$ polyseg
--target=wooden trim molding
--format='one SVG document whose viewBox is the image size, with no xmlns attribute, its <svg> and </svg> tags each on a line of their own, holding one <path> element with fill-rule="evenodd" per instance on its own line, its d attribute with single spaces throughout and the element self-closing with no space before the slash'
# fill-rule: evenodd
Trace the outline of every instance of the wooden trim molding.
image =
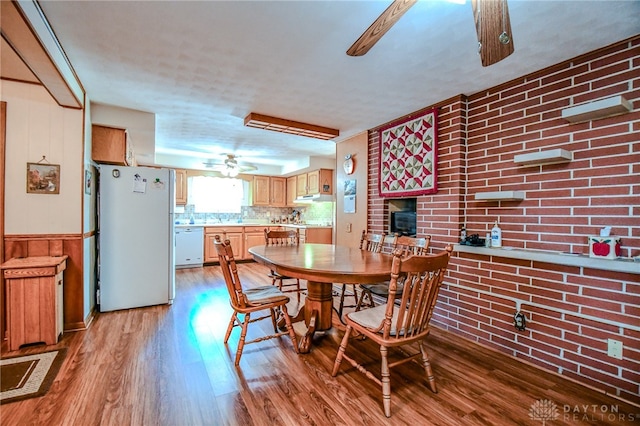
<svg viewBox="0 0 640 426">
<path fill-rule="evenodd" d="M 5 201 L 5 162 L 6 140 L 6 114 L 7 102 L 0 102 L 0 264 L 4 262 L 4 245 Z M 4 340 L 6 323 L 5 318 L 5 289 L 3 276 L 0 273 L 0 341 Z"/>
</svg>

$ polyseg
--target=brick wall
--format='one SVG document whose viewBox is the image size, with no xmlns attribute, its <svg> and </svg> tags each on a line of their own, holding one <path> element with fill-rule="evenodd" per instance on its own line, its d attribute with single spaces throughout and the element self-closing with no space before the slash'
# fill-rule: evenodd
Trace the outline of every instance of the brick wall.
<svg viewBox="0 0 640 426">
<path fill-rule="evenodd" d="M 439 103 L 439 193 L 418 198 L 418 233 L 432 235 L 432 247 L 435 251 L 457 240 L 463 222 L 469 233 L 485 234 L 499 218 L 504 245 L 522 248 L 588 254 L 587 235 L 597 235 L 603 226 L 613 226 L 612 233 L 622 237 L 623 256 L 640 256 L 640 36 L 466 97 L 462 96 Z M 449 274 L 442 289 L 432 324 L 505 353 L 632 402 L 640 404 L 640 275 L 490 256 L 459 253 L 452 259 Z M 632 113 L 573 125 L 561 118 L 563 108 L 620 94 L 635 104 Z M 387 231 L 387 202 L 378 195 L 379 145 L 377 128 L 369 132 L 369 231 Z M 571 163 L 525 167 L 513 163 L 516 154 L 563 147 L 574 154 Z M 476 202 L 476 192 L 520 190 L 526 193 L 524 201 Z M 623 341 L 624 349 L 622 361 L 606 356 L 608 338 Z M 518 307 L 528 319 L 526 331 L 516 331 L 512 318 Z"/>
</svg>

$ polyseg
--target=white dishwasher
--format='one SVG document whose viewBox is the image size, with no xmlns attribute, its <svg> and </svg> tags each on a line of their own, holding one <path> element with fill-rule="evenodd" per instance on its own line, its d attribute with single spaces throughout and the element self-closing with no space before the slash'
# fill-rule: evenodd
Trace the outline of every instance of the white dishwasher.
<svg viewBox="0 0 640 426">
<path fill-rule="evenodd" d="M 175 260 L 176 268 L 185 268 L 202 267 L 203 263 L 204 241 L 204 231 L 202 226 L 175 226 Z"/>
</svg>

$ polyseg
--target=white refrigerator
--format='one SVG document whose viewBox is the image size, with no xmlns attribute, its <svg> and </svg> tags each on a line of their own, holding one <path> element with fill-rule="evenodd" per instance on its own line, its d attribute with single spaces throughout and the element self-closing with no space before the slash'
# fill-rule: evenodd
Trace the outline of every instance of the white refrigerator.
<svg viewBox="0 0 640 426">
<path fill-rule="evenodd" d="M 175 171 L 168 169 L 103 165 L 99 165 L 98 196 L 98 287 L 97 302 L 102 312 L 172 303 L 175 295 L 175 246 L 174 223 L 175 189 Z"/>
</svg>

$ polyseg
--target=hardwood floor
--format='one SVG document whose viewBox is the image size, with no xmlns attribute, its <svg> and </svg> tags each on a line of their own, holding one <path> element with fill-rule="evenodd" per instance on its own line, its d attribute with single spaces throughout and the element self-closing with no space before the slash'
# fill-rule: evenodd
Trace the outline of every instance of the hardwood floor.
<svg viewBox="0 0 640 426">
<path fill-rule="evenodd" d="M 0 425 L 303 425 L 403 425 L 514 425 L 556 424 L 633 424 L 640 421 L 640 407 L 630 405 L 539 370 L 440 330 L 434 330 L 426 341 L 440 393 L 433 394 L 425 383 L 423 369 L 411 362 L 391 371 L 392 418 L 383 417 L 380 388 L 354 369 L 344 365 L 335 379 L 330 373 L 343 331 L 338 326 L 315 340 L 310 354 L 296 355 L 288 338 L 275 339 L 246 346 L 238 370 L 233 365 L 239 330 L 235 329 L 227 347 L 223 341 L 231 310 L 222 277 L 217 266 L 177 271 L 177 298 L 172 306 L 160 306 L 100 314 L 88 330 L 65 334 L 58 344 L 69 348 L 66 360 L 49 392 L 42 397 L 0 406 Z M 266 285 L 270 283 L 266 268 L 256 263 L 239 264 L 239 272 L 244 284 Z M 355 340 L 348 349 L 359 358 L 378 363 L 379 351 L 368 341 Z M 557 406 L 558 418 L 553 421 L 532 409 L 546 401 Z M 261 327 L 272 327 L 269 321 L 251 324 L 248 337 L 261 335 Z M 18 353 L 37 352 L 41 348 L 22 349 Z"/>
</svg>

